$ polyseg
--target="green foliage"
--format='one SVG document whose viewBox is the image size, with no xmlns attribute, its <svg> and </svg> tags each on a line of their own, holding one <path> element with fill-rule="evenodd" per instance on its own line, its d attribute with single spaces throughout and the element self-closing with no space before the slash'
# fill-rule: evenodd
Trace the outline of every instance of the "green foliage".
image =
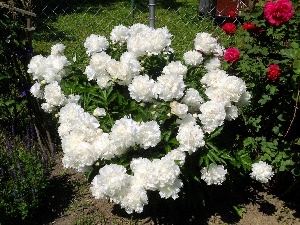
<svg viewBox="0 0 300 225">
<path fill-rule="evenodd" d="M 246 10 L 245 15 L 245 23 L 251 22 L 257 27 L 254 29 L 245 30 L 240 27 L 236 35 L 241 40 L 234 45 L 241 51 L 241 58 L 234 64 L 227 63 L 223 66 L 246 81 L 248 88 L 252 95 L 251 104 L 242 110 L 243 121 L 235 121 L 241 124 L 241 128 L 239 131 L 241 144 L 239 148 L 243 148 L 247 155 L 254 160 L 263 160 L 269 162 L 273 167 L 275 172 L 286 171 L 290 171 L 294 172 L 299 165 L 298 149 L 297 141 L 300 135 L 296 132 L 299 127 L 299 112 L 298 108 L 299 100 L 299 79 L 300 73 L 299 64 L 299 40 L 300 34 L 298 29 L 300 24 L 299 3 L 296 1 L 292 1 L 293 7 L 295 14 L 289 21 L 278 26 L 270 25 L 264 16 L 263 11 L 266 1 L 260 1 L 254 5 L 253 10 Z M 270 64 L 278 64 L 281 74 L 276 80 L 269 80 L 266 75 Z"/>
<path fill-rule="evenodd" d="M 39 144 L 35 140 L 32 128 L 27 130 L 27 135 L 19 136 L 14 136 L 1 133 L 1 139 L 0 144 L 1 148 L 0 155 L 0 209 L 1 215 L 0 220 L 0 224 L 23 224 L 35 215 L 34 212 L 41 204 L 45 189 L 49 182 L 49 171 L 51 168 L 51 160 L 50 156 L 46 154 L 45 150 L 40 148 Z"/>
<path fill-rule="evenodd" d="M 0 36 L 0 116 L 0 127 L 4 129 L 13 125 L 13 124 L 21 126 L 29 122 L 29 114 L 27 108 L 28 101 L 26 97 L 30 87 L 30 79 L 27 75 L 26 71 L 26 67 L 32 54 L 32 49 L 28 42 L 24 25 L 25 19 L 17 17 L 14 20 L 8 10 L 0 8 L 0 27 L 1 31 Z"/>
<path fill-rule="evenodd" d="M 49 173 L 48 173 L 51 168 L 48 148 L 52 149 L 51 136 L 45 125 L 45 120 L 41 119 L 37 105 L 37 101 L 29 95 L 29 91 L 31 84 L 31 80 L 26 71 L 28 63 L 32 56 L 33 50 L 30 43 L 26 29 L 26 17 L 23 15 L 1 7 L 0 10 L 0 114 L 0 174 L 0 224 L 24 224 L 26 220 L 31 219 L 40 204 L 43 192 L 48 183 Z M 29 1 L 14 1 L 16 7 L 27 9 Z M 38 137 L 33 135 L 33 130 L 28 128 L 28 124 L 35 124 L 35 128 L 38 133 Z M 8 134 L 12 129 L 12 135 Z M 27 134 L 22 132 L 27 130 Z"/>
</svg>

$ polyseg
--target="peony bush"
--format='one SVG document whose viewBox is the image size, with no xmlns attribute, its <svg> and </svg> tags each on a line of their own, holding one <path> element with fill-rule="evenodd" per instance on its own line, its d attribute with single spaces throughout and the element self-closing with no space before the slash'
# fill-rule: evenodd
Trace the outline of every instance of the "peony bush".
<svg viewBox="0 0 300 225">
<path fill-rule="evenodd" d="M 162 199 L 177 199 L 182 192 L 188 194 L 188 186 L 196 182 L 202 185 L 221 185 L 231 171 L 240 170 L 257 180 L 264 183 L 273 177 L 272 168 L 265 163 L 264 166 L 253 164 L 253 171 L 250 175 L 252 160 L 243 149 L 232 151 L 235 146 L 231 141 L 227 142 L 228 148 L 218 138 L 225 134 L 222 129 L 238 119 L 244 107 L 248 106 L 251 100 L 251 95 L 244 80 L 222 67 L 226 60 L 234 64 L 238 57 L 236 50 L 230 53 L 219 43 L 217 38 L 208 33 L 198 33 L 194 40 L 194 48 L 178 56 L 171 46 L 172 35 L 166 27 L 154 29 L 142 24 L 135 24 L 129 27 L 121 25 L 114 27 L 109 38 L 94 34 L 86 38 L 84 45 L 88 58 L 87 65 L 82 65 L 75 56 L 70 62 L 64 54 L 65 47 L 62 43 L 52 46 L 50 55 L 46 57 L 39 55 L 33 57 L 27 68 L 35 83 L 30 90 L 32 95 L 41 100 L 41 106 L 45 112 L 52 113 L 58 118 L 58 130 L 64 155 L 62 160 L 64 167 L 87 173 L 91 182 L 91 193 L 97 199 L 108 199 L 124 208 L 127 213 L 142 212 L 145 205 L 148 205 L 148 192 L 157 192 Z"/>
<path fill-rule="evenodd" d="M 275 0 L 273 1 L 256 1 L 252 8 L 245 11 L 244 23 L 239 27 L 234 35 L 229 36 L 228 46 L 232 48 L 236 48 L 239 53 L 238 57 L 231 57 L 237 60 L 226 60 L 223 66 L 244 80 L 252 97 L 251 104 L 246 107 L 242 110 L 242 120 L 238 122 L 241 129 L 238 136 L 232 135 L 239 140 L 238 148 L 244 148 L 248 156 L 254 160 L 258 164 L 253 164 L 251 176 L 264 183 L 268 181 L 259 177 L 259 174 L 272 174 L 271 169 L 268 173 L 268 166 L 263 163 L 267 162 L 271 166 L 278 179 L 282 176 L 291 177 L 295 181 L 299 174 L 299 153 L 298 153 L 300 142 L 298 131 L 299 123 L 299 77 L 300 73 L 299 42 L 299 28 L 300 23 L 299 11 L 300 7 L 299 2 L 287 0 Z"/>
</svg>

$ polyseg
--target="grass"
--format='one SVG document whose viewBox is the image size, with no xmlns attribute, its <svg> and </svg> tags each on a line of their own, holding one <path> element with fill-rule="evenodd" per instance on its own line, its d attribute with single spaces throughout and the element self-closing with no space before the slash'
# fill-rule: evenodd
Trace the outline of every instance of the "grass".
<svg viewBox="0 0 300 225">
<path fill-rule="evenodd" d="M 67 46 L 66 53 L 67 57 L 72 57 L 76 54 L 85 54 L 83 44 L 87 36 L 93 33 L 102 35 L 108 38 L 110 33 L 114 26 L 121 24 L 128 26 L 137 23 L 141 23 L 149 25 L 149 14 L 147 5 L 141 8 L 137 5 L 133 12 L 130 1 L 117 1 L 110 4 L 86 5 L 76 9 L 75 13 L 67 13 L 63 9 L 63 13 L 49 14 L 37 22 L 37 29 L 34 35 L 33 43 L 36 54 L 49 54 L 51 45 L 58 43 L 62 43 Z M 193 48 L 193 40 L 196 34 L 203 31 L 213 33 L 222 36 L 224 35 L 221 29 L 215 25 L 213 21 L 209 18 L 199 19 L 197 9 L 199 1 L 193 0 L 188 1 L 178 1 L 172 4 L 167 8 L 158 3 L 156 9 L 156 27 L 167 27 L 173 35 L 172 46 L 177 52 L 181 53 L 189 50 Z M 64 6 L 59 6 L 62 10 Z M 41 14 L 46 12 L 42 10 Z"/>
</svg>

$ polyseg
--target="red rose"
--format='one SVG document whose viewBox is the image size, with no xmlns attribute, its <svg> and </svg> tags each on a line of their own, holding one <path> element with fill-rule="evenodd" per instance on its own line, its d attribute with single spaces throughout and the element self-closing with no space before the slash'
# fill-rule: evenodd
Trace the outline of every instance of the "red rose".
<svg viewBox="0 0 300 225">
<path fill-rule="evenodd" d="M 230 35 L 235 33 L 237 28 L 235 24 L 230 22 L 225 23 L 222 27 L 222 28 L 227 35 Z"/>
<path fill-rule="evenodd" d="M 236 16 L 236 14 L 234 10 L 230 10 L 228 13 L 229 18 L 235 18 Z"/>
<path fill-rule="evenodd" d="M 242 25 L 242 29 L 255 32 L 260 33 L 263 31 L 263 30 L 255 25 L 251 22 L 247 22 L 249 23 L 246 23 Z"/>
<path fill-rule="evenodd" d="M 247 22 L 249 23 L 246 23 L 242 25 L 242 29 L 247 30 L 251 30 L 256 29 L 256 26 L 251 22 Z"/>
<path fill-rule="evenodd" d="M 240 53 L 238 49 L 234 47 L 226 49 L 225 53 L 224 54 L 224 59 L 229 62 L 233 63 L 237 61 L 239 59 Z"/>
<path fill-rule="evenodd" d="M 293 6 L 289 0 L 279 0 L 276 2 L 268 2 L 265 4 L 264 11 L 264 16 L 267 21 L 272 25 L 278 26 L 285 22 L 289 21 L 294 14 L 293 10 Z"/>
<path fill-rule="evenodd" d="M 278 65 L 277 64 L 273 64 L 269 66 L 268 69 L 267 74 L 266 72 L 267 79 L 274 81 L 275 80 L 281 75 L 281 72 Z"/>
</svg>

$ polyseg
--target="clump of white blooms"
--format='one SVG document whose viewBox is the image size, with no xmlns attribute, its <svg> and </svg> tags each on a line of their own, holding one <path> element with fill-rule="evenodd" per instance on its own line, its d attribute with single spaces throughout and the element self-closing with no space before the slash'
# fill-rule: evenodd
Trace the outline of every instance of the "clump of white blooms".
<svg viewBox="0 0 300 225">
<path fill-rule="evenodd" d="M 204 101 L 204 99 L 202 98 L 197 90 L 193 88 L 188 88 L 183 98 L 182 99 L 182 103 L 186 104 L 189 108 L 190 112 L 194 112 L 199 111 L 201 103 L 205 102 Z"/>
<path fill-rule="evenodd" d="M 120 194 L 122 193 L 122 189 L 126 187 L 129 183 L 130 179 L 130 177 L 126 172 L 126 168 L 120 165 L 113 164 L 109 164 L 102 167 L 99 171 L 99 175 L 96 175 L 93 180 L 91 184 L 92 184 L 91 189 L 93 196 L 97 199 L 104 199 L 109 198 L 113 200 L 118 199 Z"/>
<path fill-rule="evenodd" d="M 223 165 L 217 165 L 213 163 L 212 164 L 211 163 L 207 169 L 206 167 L 201 169 L 201 179 L 202 179 L 209 185 L 215 184 L 216 185 L 220 185 L 225 181 L 227 172 Z"/>
<path fill-rule="evenodd" d="M 119 26 L 115 26 L 112 30 L 110 34 L 110 40 L 114 42 L 115 43 L 120 43 L 120 44 L 124 43 L 127 39 L 129 35 L 129 28 L 123 25 L 117 25 Z"/>
<path fill-rule="evenodd" d="M 201 115 L 200 113 L 199 116 L 198 116 L 203 126 L 203 130 L 208 133 L 209 133 L 213 132 L 216 128 L 224 124 L 224 120 L 226 117 L 226 112 L 224 107 L 221 103 L 214 101 L 208 101 L 204 103 L 200 106 Z"/>
<path fill-rule="evenodd" d="M 141 26 L 137 27 L 132 28 L 134 29 L 129 28 L 130 30 L 129 32 L 130 34 L 127 40 L 127 47 L 128 51 L 133 52 L 136 57 L 141 56 L 148 54 L 153 55 L 157 55 L 159 54 L 171 44 L 171 39 L 172 35 L 170 34 L 168 29 L 166 28 L 167 27 L 154 29 L 146 26 Z"/>
<path fill-rule="evenodd" d="M 191 122 L 187 122 L 189 123 L 184 123 L 179 126 L 178 133 L 176 137 L 176 138 L 179 142 L 180 145 L 179 146 L 181 149 L 190 153 L 194 152 L 199 148 L 204 146 L 205 145 L 204 136 L 203 132 L 200 126 Z"/>
<path fill-rule="evenodd" d="M 180 99 L 184 94 L 185 86 L 183 78 L 184 77 L 180 75 L 176 75 L 166 74 L 164 75 L 162 75 L 157 78 L 156 86 L 156 90 L 159 97 L 161 99 L 165 101 L 170 101 L 174 99 Z"/>
<path fill-rule="evenodd" d="M 188 111 L 188 106 L 184 104 L 182 104 L 176 101 L 174 101 L 170 103 L 171 113 L 174 114 L 179 117 L 182 117 L 186 115 Z"/>
<path fill-rule="evenodd" d="M 155 121 L 150 121 L 148 122 L 142 122 L 138 125 L 137 132 L 137 139 L 136 143 L 140 145 L 143 149 L 147 149 L 150 147 L 154 147 L 160 142 L 161 138 L 161 133 L 160 128 L 157 122 Z"/>
<path fill-rule="evenodd" d="M 161 198 L 177 198 L 183 183 L 179 178 L 187 157 L 205 146 L 205 135 L 213 133 L 216 129 L 224 124 L 224 120 L 235 120 L 239 114 L 239 107 L 249 104 L 251 96 L 242 79 L 228 74 L 222 70 L 219 57 L 223 55 L 224 49 L 210 33 L 198 33 L 194 41 L 194 49 L 184 53 L 182 62 L 171 57 L 173 50 L 170 46 L 172 36 L 166 27 L 154 29 L 142 24 L 135 24 L 129 27 L 118 25 L 111 30 L 109 42 L 104 36 L 93 34 L 86 38 L 84 45 L 87 54 L 90 58 L 89 63 L 85 68 L 87 87 L 92 87 L 91 101 L 88 105 L 88 111 L 81 107 L 80 96 L 75 94 L 65 95 L 60 82 L 67 76 L 67 67 L 71 64 L 64 55 L 65 46 L 61 44 L 52 46 L 50 55 L 46 57 L 39 55 L 33 57 L 28 66 L 28 72 L 32 74 L 34 82 L 30 90 L 33 96 L 43 101 L 41 107 L 47 112 L 56 112 L 58 117 L 58 130 L 64 154 L 62 160 L 64 167 L 75 169 L 80 172 L 87 172 L 100 165 L 99 174 L 95 176 L 91 184 L 92 195 L 98 199 L 109 199 L 124 208 L 127 213 L 142 212 L 144 206 L 148 204 L 147 191 L 158 191 Z M 208 184 L 221 184 L 225 179 L 226 171 L 223 166 L 213 164 L 201 170 L 201 178 Z M 207 72 L 191 85 L 188 71 L 199 67 Z M 251 176 L 258 180 L 263 181 L 262 177 L 258 175 L 258 167 L 254 164 Z M 102 164 L 110 160 L 121 161 L 131 166 L 126 169 L 123 165 L 113 164 Z M 155 60 L 155 74 L 152 74 L 151 61 L 154 58 L 166 64 L 160 67 Z M 271 172 L 264 176 L 267 180 L 272 176 Z M 164 149 L 164 142 L 168 140 L 168 148 Z M 147 157 L 135 157 L 140 152 Z M 161 148 L 165 155 L 157 154 Z M 145 158 L 156 154 L 158 158 Z M 118 54 L 110 55 L 115 50 Z"/>
<path fill-rule="evenodd" d="M 152 78 L 151 80 L 147 74 L 145 75 L 141 75 L 134 77 L 132 81 L 128 86 L 129 93 L 132 99 L 136 100 L 138 102 L 142 101 L 143 102 L 152 102 L 157 96 L 155 88 L 155 82 Z"/>
<path fill-rule="evenodd" d="M 106 37 L 94 34 L 92 34 L 85 40 L 84 46 L 86 49 L 86 53 L 89 55 L 93 55 L 91 54 L 98 53 L 104 51 L 109 47 L 109 43 Z"/>
<path fill-rule="evenodd" d="M 187 72 L 187 67 L 184 65 L 179 61 L 173 61 L 171 62 L 163 68 L 162 73 L 166 75 L 181 76 L 185 77 L 185 76 Z"/>
<path fill-rule="evenodd" d="M 221 62 L 218 57 L 214 57 L 204 62 L 204 67 L 208 72 L 216 70 L 221 68 Z"/>
<path fill-rule="evenodd" d="M 272 167 L 265 162 L 263 161 L 259 161 L 259 162 L 252 164 L 252 171 L 250 174 L 251 178 L 252 178 L 262 183 L 266 183 L 273 177 L 274 173 L 272 170 Z"/>
<path fill-rule="evenodd" d="M 191 50 L 189 51 L 185 53 L 184 52 L 183 58 L 186 64 L 194 67 L 199 66 L 202 61 L 203 61 L 203 57 L 201 53 L 195 50 Z"/>
<path fill-rule="evenodd" d="M 218 55 L 220 55 L 220 51 L 221 47 L 218 43 L 216 38 L 214 38 L 211 34 L 203 32 L 197 34 L 195 39 L 194 42 L 195 50 L 199 51 L 206 54 L 211 54 L 215 53 Z"/>
</svg>

